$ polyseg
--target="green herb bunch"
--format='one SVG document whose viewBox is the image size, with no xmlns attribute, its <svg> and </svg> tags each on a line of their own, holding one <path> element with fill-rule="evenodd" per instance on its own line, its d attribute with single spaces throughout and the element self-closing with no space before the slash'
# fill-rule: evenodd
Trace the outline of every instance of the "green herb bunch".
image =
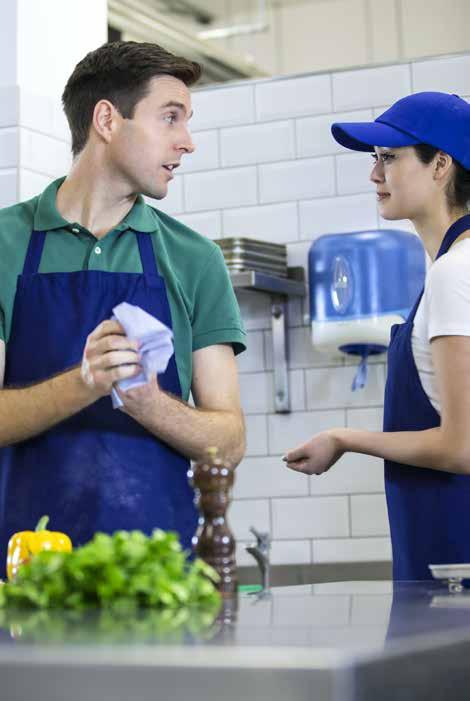
<svg viewBox="0 0 470 701">
<path fill-rule="evenodd" d="M 219 579 L 217 573 L 201 559 L 190 561 L 181 547 L 177 534 L 156 529 L 150 537 L 139 531 L 117 531 L 112 536 L 97 532 L 92 540 L 69 553 L 51 552 L 41 552 L 34 556 L 30 562 L 21 566 L 14 582 L 7 583 L 0 587 L 0 607 L 33 608 L 63 608 L 80 610 L 92 607 L 126 611 L 147 607 L 175 609 L 192 606 L 215 609 L 220 605 L 220 596 L 213 584 Z"/>
</svg>

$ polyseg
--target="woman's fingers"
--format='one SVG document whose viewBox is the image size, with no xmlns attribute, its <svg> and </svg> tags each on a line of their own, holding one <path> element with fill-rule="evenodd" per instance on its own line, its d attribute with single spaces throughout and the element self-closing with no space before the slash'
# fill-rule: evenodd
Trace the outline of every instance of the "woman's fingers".
<svg viewBox="0 0 470 701">
<path fill-rule="evenodd" d="M 292 461 L 287 461 L 286 464 L 288 468 L 293 470 L 296 471 L 304 473 L 308 470 L 308 460 L 304 459 L 300 459 L 302 460 Z"/>
<path fill-rule="evenodd" d="M 286 462 L 294 462 L 308 458 L 308 455 L 305 449 L 305 444 L 289 451 L 284 455 L 282 459 Z"/>
<path fill-rule="evenodd" d="M 287 452 L 283 459 L 289 468 L 301 472 L 312 474 L 321 474 L 327 471 L 341 456 L 343 451 L 339 447 L 333 431 L 325 431 L 316 435 L 310 440 L 302 445 Z"/>
</svg>

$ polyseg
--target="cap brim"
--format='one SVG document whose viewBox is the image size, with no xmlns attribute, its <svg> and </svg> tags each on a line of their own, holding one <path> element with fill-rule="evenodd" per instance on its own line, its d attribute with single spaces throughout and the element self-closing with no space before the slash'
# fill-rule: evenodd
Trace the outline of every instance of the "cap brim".
<svg viewBox="0 0 470 701">
<path fill-rule="evenodd" d="M 420 143 L 418 139 L 402 131 L 383 123 L 375 121 L 374 122 L 352 123 L 334 123 L 331 128 L 332 135 L 336 141 L 346 148 L 358 151 L 364 151 L 369 152 L 374 150 L 374 146 L 391 147 L 400 147 L 412 145 Z"/>
</svg>

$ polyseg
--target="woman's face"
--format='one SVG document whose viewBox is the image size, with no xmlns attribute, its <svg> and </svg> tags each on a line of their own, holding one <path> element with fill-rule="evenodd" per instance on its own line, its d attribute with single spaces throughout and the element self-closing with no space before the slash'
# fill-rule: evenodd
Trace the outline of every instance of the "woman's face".
<svg viewBox="0 0 470 701">
<path fill-rule="evenodd" d="M 434 171 L 434 160 L 429 164 L 425 164 L 420 161 L 412 146 L 398 148 L 376 147 L 373 156 L 375 163 L 371 173 L 370 179 L 376 186 L 379 213 L 385 219 L 390 220 L 409 219 L 413 220 L 422 217 L 431 207 L 435 206 L 435 201 L 438 191 L 433 175 Z"/>
</svg>

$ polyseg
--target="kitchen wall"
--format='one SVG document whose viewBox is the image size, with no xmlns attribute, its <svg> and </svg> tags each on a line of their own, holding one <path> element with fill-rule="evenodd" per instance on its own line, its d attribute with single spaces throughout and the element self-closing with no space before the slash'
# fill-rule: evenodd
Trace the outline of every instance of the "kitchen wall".
<svg viewBox="0 0 470 701">
<path fill-rule="evenodd" d="M 378 68 L 310 75 L 209 88 L 195 92 L 193 130 L 197 151 L 177 173 L 168 197 L 157 205 L 210 238 L 244 236 L 287 244 L 290 265 L 305 265 L 311 241 L 325 233 L 350 231 L 387 226 L 377 215 L 374 193 L 369 183 L 370 155 L 344 152 L 329 136 L 331 121 L 371 119 L 400 96 L 419 90 L 444 90 L 470 97 L 470 54 Z M 386 560 L 391 557 L 380 460 L 356 455 L 345 456 L 326 476 L 309 478 L 286 470 L 279 456 L 317 431 L 336 426 L 348 426 L 375 430 L 381 425 L 385 369 L 382 357 L 372 364 L 366 389 L 352 394 L 350 388 L 356 364 L 339 356 L 321 355 L 311 349 L 307 300 L 289 303 L 290 386 L 293 411 L 287 415 L 274 414 L 269 298 L 263 294 L 245 291 L 238 296 L 248 333 L 249 349 L 239 360 L 242 397 L 248 432 L 248 453 L 239 468 L 230 519 L 239 540 L 239 564 L 252 564 L 243 544 L 250 539 L 249 525 L 270 531 L 273 538 L 272 561 L 277 564 L 298 564 Z M 57 101 L 8 86 L 0 89 L 0 206 L 35 195 L 53 178 L 65 172 L 70 163 L 68 130 Z"/>
</svg>

